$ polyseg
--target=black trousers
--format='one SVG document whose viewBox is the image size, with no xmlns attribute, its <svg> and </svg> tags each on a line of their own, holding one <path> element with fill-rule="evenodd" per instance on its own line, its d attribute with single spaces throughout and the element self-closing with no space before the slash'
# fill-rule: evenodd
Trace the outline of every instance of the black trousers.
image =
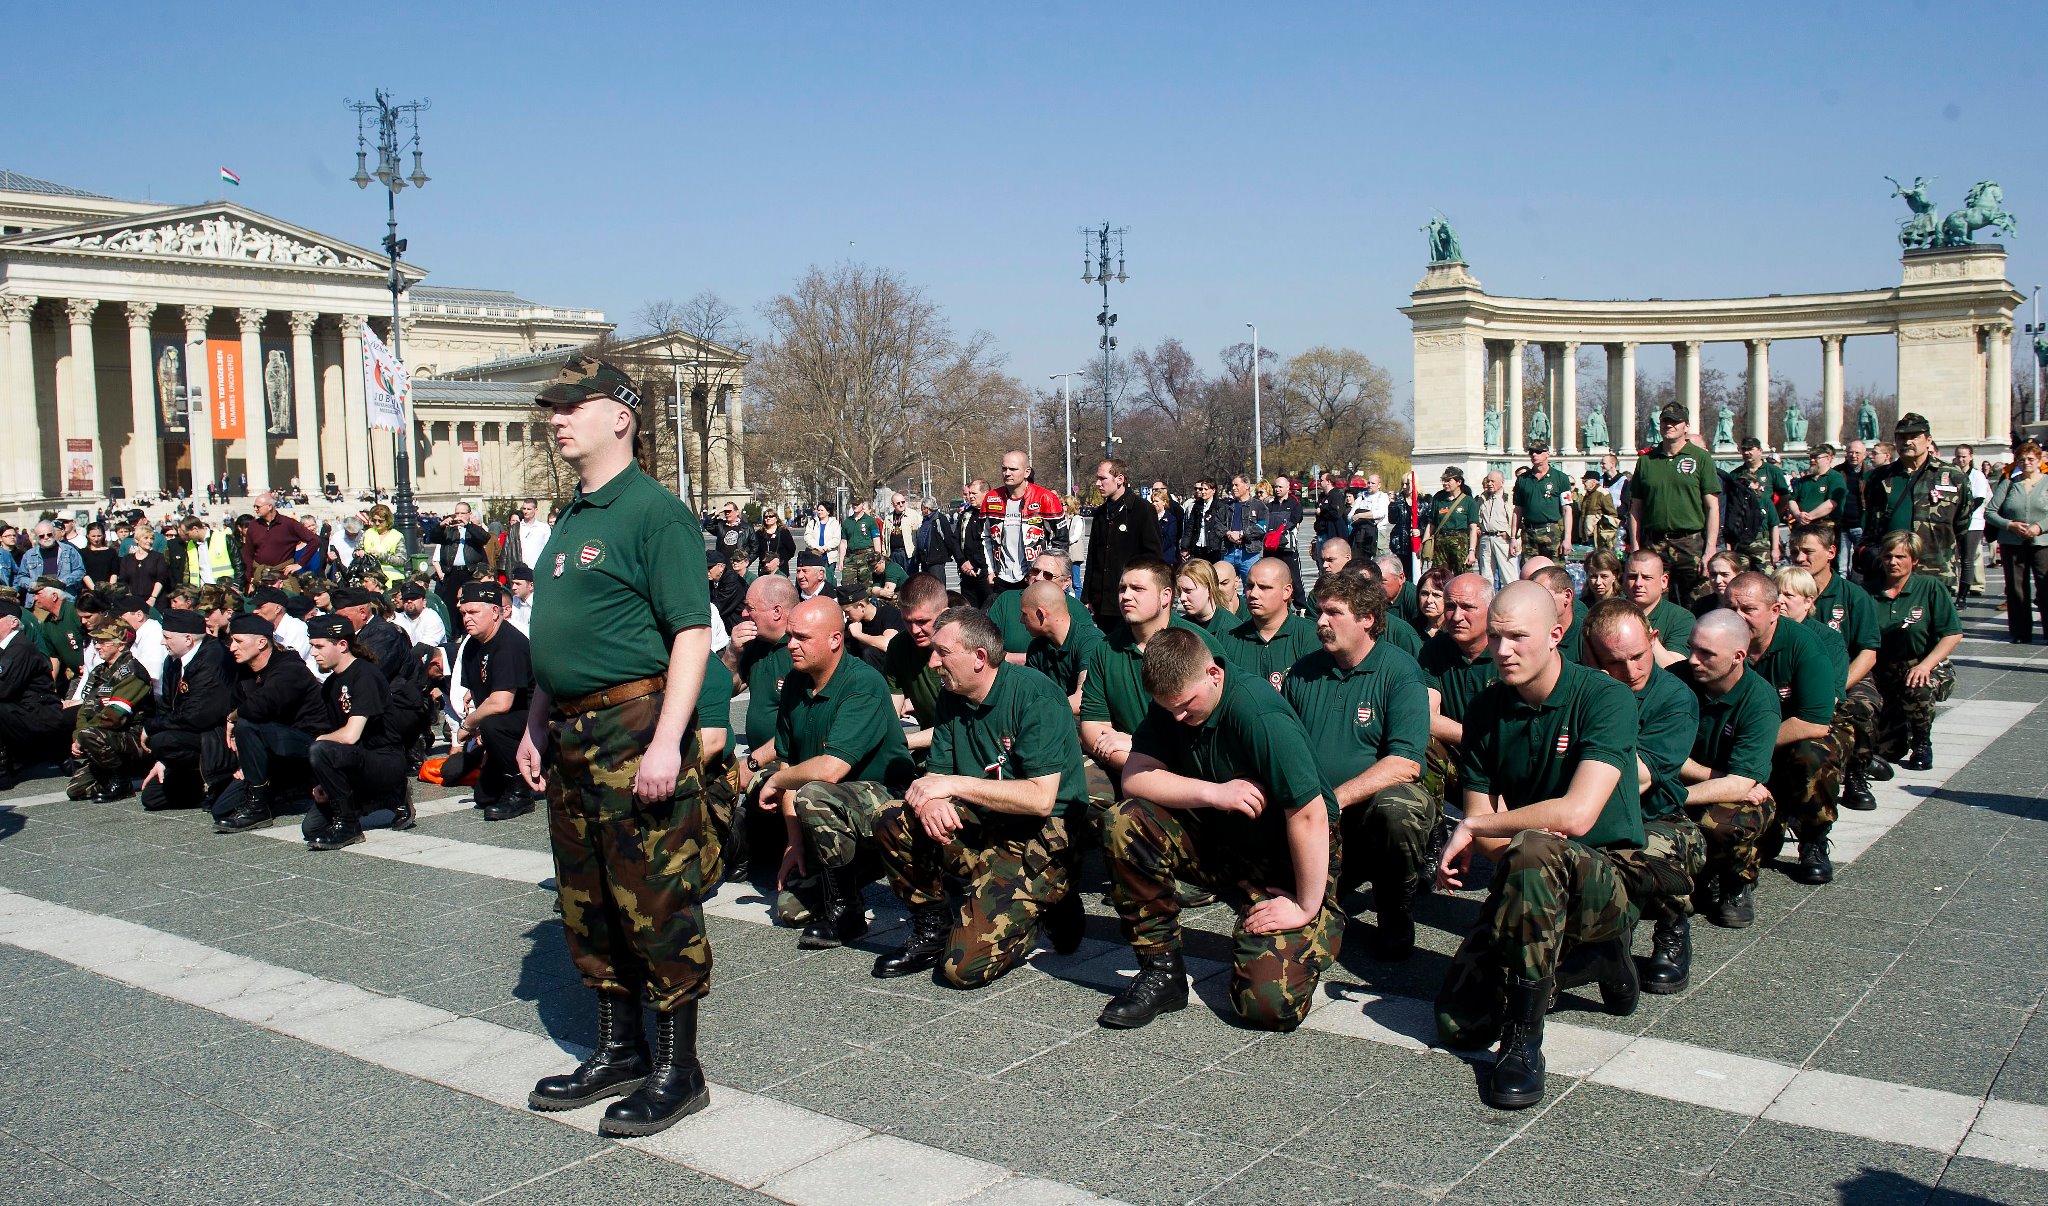
<svg viewBox="0 0 2048 1206">
<path fill-rule="evenodd" d="M 195 807 L 207 802 L 207 738 L 218 736 L 178 730 L 167 730 L 149 735 L 149 754 L 165 768 L 164 774 L 143 791 L 141 801 L 146 810 Z"/>
<path fill-rule="evenodd" d="M 237 720 L 234 727 L 236 749 L 228 750 L 223 736 L 208 734 L 206 782 L 214 785 L 210 807 L 216 818 L 224 818 L 240 808 L 247 800 L 246 788 L 251 785 L 274 786 L 280 774 L 296 769 L 302 773 L 307 769 L 313 735 L 292 726 Z M 236 769 L 242 773 L 240 781 L 233 778 Z"/>
<path fill-rule="evenodd" d="M 2004 570 L 2009 638 L 2014 641 L 2032 642 L 2037 609 L 2042 641 L 2048 641 L 2048 547 L 2000 543 L 1999 550 Z"/>
<path fill-rule="evenodd" d="M 62 709 L 51 708 L 31 710 L 10 702 L 0 704 L 0 749 L 19 764 L 29 765 L 68 756 L 68 740 L 64 737 L 69 726 L 66 714 Z"/>
<path fill-rule="evenodd" d="M 526 710 L 522 707 L 488 717 L 477 726 L 477 734 L 483 757 L 474 796 L 479 806 L 500 800 L 517 785 L 517 751 L 526 727 Z"/>
<path fill-rule="evenodd" d="M 460 587 L 475 576 L 479 567 L 473 563 L 461 566 L 443 566 L 443 575 L 435 585 L 436 592 L 447 606 L 452 627 L 459 628 L 460 618 L 458 595 Z M 458 636 L 456 632 L 451 632 L 451 637 Z"/>
<path fill-rule="evenodd" d="M 385 806 L 403 787 L 406 771 L 405 756 L 395 748 L 370 752 L 360 745 L 318 740 L 312 744 L 309 759 L 314 784 L 327 796 L 324 804 L 317 802 L 307 810 L 303 831 L 310 836 L 334 819 L 349 824 L 359 823 L 363 811 Z"/>
</svg>

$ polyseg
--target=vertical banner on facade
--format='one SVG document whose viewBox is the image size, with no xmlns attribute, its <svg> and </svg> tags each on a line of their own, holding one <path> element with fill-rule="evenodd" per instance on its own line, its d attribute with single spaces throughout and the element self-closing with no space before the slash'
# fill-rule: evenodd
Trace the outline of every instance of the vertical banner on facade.
<svg viewBox="0 0 2048 1206">
<path fill-rule="evenodd" d="M 366 401 L 370 426 L 374 429 L 399 431 L 405 428 L 405 413 L 410 391 L 409 375 L 380 338 L 365 322 L 361 328 Z"/>
<path fill-rule="evenodd" d="M 481 487 L 482 459 L 479 442 L 471 440 L 460 441 L 463 470 L 463 484 L 465 488 Z"/>
<path fill-rule="evenodd" d="M 208 340 L 205 345 L 209 393 L 212 399 L 212 437 L 218 440 L 238 440 L 247 435 L 242 385 L 241 346 L 239 340 Z"/>
<path fill-rule="evenodd" d="M 267 435 L 273 440 L 295 438 L 295 411 L 289 340 L 261 340 L 263 401 L 264 407 L 261 416 Z"/>
<path fill-rule="evenodd" d="M 173 335 L 157 335 L 152 337 L 151 358 L 160 434 L 165 437 L 187 435 L 190 397 L 184 360 L 184 343 L 182 337 Z"/>
<path fill-rule="evenodd" d="M 90 439 L 66 439 L 66 493 L 91 495 L 97 493 L 96 478 L 96 459 L 94 453 L 94 441 Z"/>
</svg>

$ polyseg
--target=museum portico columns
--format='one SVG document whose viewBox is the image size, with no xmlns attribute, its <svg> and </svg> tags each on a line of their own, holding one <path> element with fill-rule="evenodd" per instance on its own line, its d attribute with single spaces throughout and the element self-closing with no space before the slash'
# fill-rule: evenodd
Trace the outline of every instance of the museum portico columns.
<svg viewBox="0 0 2048 1206">
<path fill-rule="evenodd" d="M 1638 436 L 1636 392 L 1636 343 L 1626 342 L 1607 346 L 1609 375 L 1608 397 L 1611 403 L 1619 402 L 1611 417 L 1609 447 L 1618 452 L 1631 451 L 1637 447 Z"/>
<path fill-rule="evenodd" d="M 2011 425 L 2011 327 L 2007 325 L 1991 325 L 1984 329 L 1985 397 L 1984 439 L 1988 442 L 2001 441 L 2009 437 Z"/>
<path fill-rule="evenodd" d="M 292 338 L 292 366 L 293 402 L 296 420 L 297 472 L 301 487 L 310 497 L 319 496 L 324 481 L 322 469 L 313 341 L 312 332 L 320 316 L 314 311 L 293 311 L 288 318 Z"/>
<path fill-rule="evenodd" d="M 69 336 L 69 396 L 59 418 L 59 487 L 70 492 L 70 467 L 74 454 L 72 441 L 87 445 L 81 451 L 93 466 L 93 484 L 87 492 L 103 492 L 107 483 L 100 437 L 95 357 L 92 327 L 93 319 L 101 303 L 96 299 L 73 298 L 65 302 Z"/>
<path fill-rule="evenodd" d="M 1844 422 L 1843 347 L 1845 336 L 1822 336 L 1822 378 L 1821 401 L 1823 442 L 1840 449 L 1842 442 Z"/>
<path fill-rule="evenodd" d="M 262 374 L 261 330 L 267 315 L 267 310 L 246 308 L 236 311 L 241 347 L 241 397 L 244 469 L 248 484 L 247 493 L 252 497 L 270 490 L 268 413 Z"/>
<path fill-rule="evenodd" d="M 192 493 L 195 498 L 203 498 L 207 485 L 218 481 L 211 412 L 213 403 L 209 397 L 206 348 L 207 326 L 214 307 L 191 305 L 182 309 L 186 336 L 185 368 L 191 405 L 186 421 L 191 459 Z"/>
<path fill-rule="evenodd" d="M 1759 440 L 1767 449 L 1773 445 L 1769 429 L 1770 379 L 1769 372 L 1769 339 L 1760 338 L 1747 341 L 1748 361 L 1749 436 Z"/>
<path fill-rule="evenodd" d="M 132 499 L 143 502 L 154 498 L 161 488 L 162 450 L 159 443 L 157 409 L 152 371 L 151 327 L 157 303 L 130 301 L 124 307 L 127 322 L 131 394 L 132 434 L 121 460 L 123 479 Z"/>
<path fill-rule="evenodd" d="M 1701 432 L 1700 396 L 1701 366 L 1700 341 L 1686 341 L 1673 344 L 1675 363 L 1674 376 L 1678 402 L 1687 409 L 1689 429 L 1696 434 Z"/>
<path fill-rule="evenodd" d="M 1576 358 L 1580 345 L 1574 341 L 1559 345 L 1559 368 L 1558 405 L 1554 433 L 1554 445 L 1562 456 L 1576 456 L 1578 436 L 1578 411 L 1576 389 Z"/>
<path fill-rule="evenodd" d="M 364 379 L 362 370 L 363 352 L 360 331 L 367 320 L 365 315 L 345 314 L 339 317 L 342 346 L 342 381 L 346 438 L 347 489 L 361 490 L 369 484 L 369 433 Z"/>
<path fill-rule="evenodd" d="M 1506 370 L 1507 385 L 1505 419 L 1503 437 L 1503 451 L 1511 458 L 1520 454 L 1524 444 L 1524 397 L 1523 364 L 1526 341 L 1514 340 L 1510 342 Z"/>
<path fill-rule="evenodd" d="M 43 497 L 42 468 L 42 444 L 39 419 L 35 406 L 20 407 L 10 441 L 11 454 L 1 458 L 9 474 L 4 488 L 7 495 L 18 500 Z M 38 299 L 31 296 L 11 295 L 0 299 L 0 310 L 6 318 L 9 386 L 13 398 L 35 398 L 35 383 L 31 321 Z"/>
</svg>

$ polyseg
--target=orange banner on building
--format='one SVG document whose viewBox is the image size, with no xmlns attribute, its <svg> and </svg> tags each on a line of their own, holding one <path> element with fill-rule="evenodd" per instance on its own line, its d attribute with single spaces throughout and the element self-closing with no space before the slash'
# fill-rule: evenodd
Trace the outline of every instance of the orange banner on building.
<svg viewBox="0 0 2048 1206">
<path fill-rule="evenodd" d="M 241 360 L 242 350 L 240 342 L 235 340 L 209 340 L 206 344 L 211 431 L 213 438 L 223 440 L 238 440 L 246 437 Z"/>
</svg>

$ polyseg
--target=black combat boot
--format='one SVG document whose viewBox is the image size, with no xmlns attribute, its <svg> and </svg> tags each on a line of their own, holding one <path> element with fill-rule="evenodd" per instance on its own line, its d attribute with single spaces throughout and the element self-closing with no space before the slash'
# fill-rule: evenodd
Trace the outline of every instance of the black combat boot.
<svg viewBox="0 0 2048 1206">
<path fill-rule="evenodd" d="M 1728 873 L 1723 879 L 1715 921 L 1724 928 L 1739 929 L 1748 927 L 1754 921 L 1754 886 L 1752 882 L 1741 880 L 1735 873 Z"/>
<path fill-rule="evenodd" d="M 658 1011 L 652 1066 L 643 1082 L 631 1095 L 609 1106 L 599 1125 L 599 1135 L 611 1137 L 652 1135 L 667 1129 L 676 1122 L 707 1107 L 711 1097 L 697 1057 L 698 1002 L 693 999 L 667 1011 Z"/>
<path fill-rule="evenodd" d="M 127 775 L 118 773 L 112 776 L 97 779 L 91 798 L 95 803 L 111 803 L 127 799 L 135 794 L 132 782 Z"/>
<path fill-rule="evenodd" d="M 352 807 L 337 811 L 327 826 L 307 838 L 308 849 L 315 851 L 331 851 L 362 843 L 365 839 L 359 818 Z"/>
<path fill-rule="evenodd" d="M 1138 972 L 1132 983 L 1105 1008 L 1098 1019 L 1099 1024 L 1107 1028 L 1130 1029 L 1144 1026 L 1161 1013 L 1181 1010 L 1188 1004 L 1189 994 L 1185 965 L 1180 951 L 1176 949 L 1165 953 L 1138 956 Z"/>
<path fill-rule="evenodd" d="M 1561 963 L 1552 981 L 1554 990 L 1568 989 L 1591 983 L 1599 984 L 1604 1010 L 1616 1016 L 1629 1016 L 1636 1010 L 1640 995 L 1640 981 L 1631 953 L 1633 930 L 1631 935 L 1599 942 L 1582 944 L 1573 948 Z"/>
<path fill-rule="evenodd" d="M 529 1095 L 529 1107 L 542 1111 L 560 1111 L 578 1108 L 606 1097 L 626 1095 L 639 1088 L 649 1075 L 650 1063 L 644 1032 L 639 994 L 598 993 L 598 1040 L 596 1048 L 572 1073 L 541 1078 Z"/>
<path fill-rule="evenodd" d="M 1914 724 L 1910 731 L 1910 743 L 1908 755 L 1899 762 L 1899 766 L 1909 770 L 1923 771 L 1932 769 L 1931 734 L 1928 728 Z"/>
<path fill-rule="evenodd" d="M 1793 873 L 1793 878 L 1798 882 L 1811 885 L 1823 885 L 1833 881 L 1834 869 L 1830 857 L 1830 840 L 1824 833 L 1809 839 L 1802 839 L 1799 844 L 1799 862 Z"/>
<path fill-rule="evenodd" d="M 535 805 L 535 798 L 529 789 L 522 785 L 517 785 L 498 798 L 480 806 L 485 821 L 500 821 L 509 819 L 531 812 Z M 406 807 L 409 815 L 411 810 L 409 803 Z M 392 828 L 400 828 L 395 821 Z"/>
<path fill-rule="evenodd" d="M 216 833 L 226 834 L 267 827 L 272 824 L 274 817 L 272 789 L 270 785 L 250 783 L 245 786 L 244 802 L 227 816 L 217 819 L 215 825 Z"/>
<path fill-rule="evenodd" d="M 417 824 L 417 815 L 411 796 L 413 779 L 409 776 L 400 786 L 398 795 L 392 804 L 393 818 L 388 827 L 392 831 L 405 831 L 415 828 Z"/>
<path fill-rule="evenodd" d="M 1373 954 L 1382 961 L 1397 962 L 1403 961 L 1413 956 L 1415 945 L 1415 927 L 1412 914 L 1414 893 L 1411 882 L 1405 879 L 1396 883 L 1374 884 L 1377 930 L 1373 943 Z"/>
<path fill-rule="evenodd" d="M 1895 772 L 1892 764 L 1876 752 L 1872 752 L 1863 765 L 1863 775 L 1868 782 L 1889 782 L 1894 776 Z"/>
<path fill-rule="evenodd" d="M 1840 800 L 1841 807 L 1858 811 L 1875 811 L 1877 804 L 1863 771 L 1859 768 L 1852 768 L 1845 774 Z"/>
<path fill-rule="evenodd" d="M 1509 978 L 1505 1022 L 1499 1052 L 1488 1081 L 1487 1102 L 1499 1110 L 1523 1109 L 1541 1101 L 1545 1090 L 1545 1063 L 1541 1048 L 1545 1015 L 1556 987 L 1551 979 L 1533 981 Z"/>
<path fill-rule="evenodd" d="M 1056 953 L 1064 955 L 1074 953 L 1079 947 L 1085 935 L 1086 917 L 1078 889 L 1071 886 L 1065 896 L 1045 911 L 1041 922 L 1043 936 Z"/>
<path fill-rule="evenodd" d="M 801 949 L 833 949 L 858 939 L 868 931 L 868 915 L 854 867 L 833 868 L 817 857 L 813 848 L 812 858 L 819 871 L 821 901 L 798 939 Z"/>
<path fill-rule="evenodd" d="M 1658 995 L 1681 993 L 1688 986 L 1692 953 L 1689 918 L 1680 914 L 1658 919 L 1653 930 L 1652 953 L 1646 962 L 1640 983 L 1643 991 Z"/>
<path fill-rule="evenodd" d="M 871 973 L 877 978 L 897 978 L 935 967 L 943 957 L 950 940 L 951 923 L 949 910 L 944 902 L 923 905 L 913 911 L 911 933 L 902 948 L 877 958 Z"/>
</svg>

